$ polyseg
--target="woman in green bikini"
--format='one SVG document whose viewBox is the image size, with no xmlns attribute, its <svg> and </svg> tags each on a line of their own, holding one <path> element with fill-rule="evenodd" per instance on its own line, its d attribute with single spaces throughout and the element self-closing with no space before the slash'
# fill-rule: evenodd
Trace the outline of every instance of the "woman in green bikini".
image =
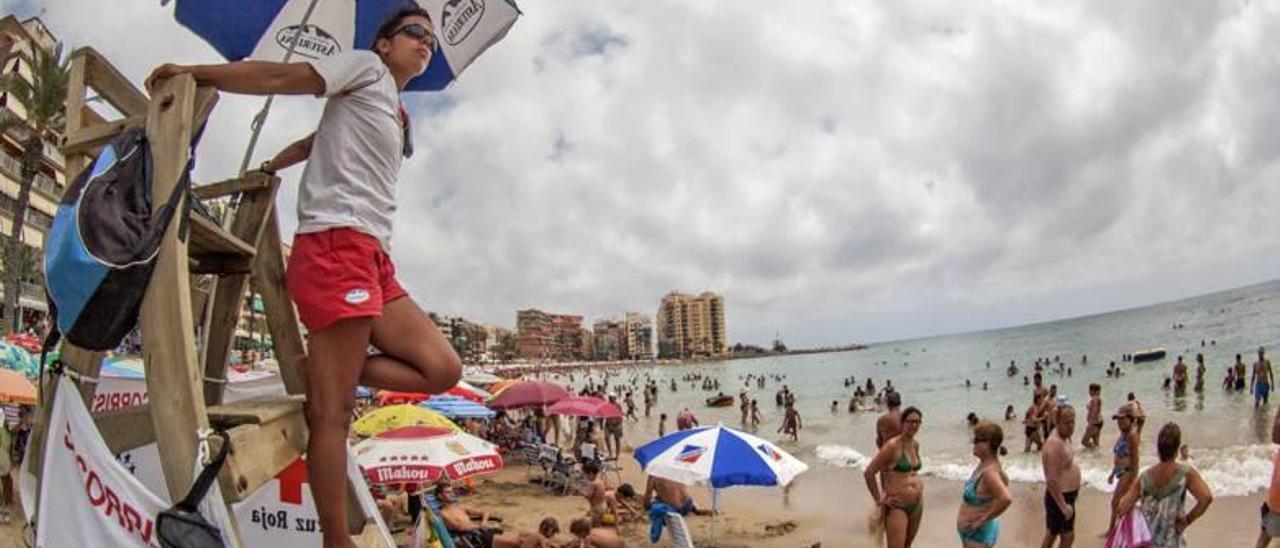
<svg viewBox="0 0 1280 548">
<path fill-rule="evenodd" d="M 919 528 L 923 511 L 923 482 L 916 476 L 921 467 L 919 444 L 915 439 L 922 421 L 922 412 L 914 407 L 909 407 L 901 413 L 901 433 L 883 445 L 864 471 L 864 479 L 872 498 L 878 502 L 878 508 L 885 525 L 886 542 L 887 548 L 906 548 L 911 546 Z"/>
</svg>

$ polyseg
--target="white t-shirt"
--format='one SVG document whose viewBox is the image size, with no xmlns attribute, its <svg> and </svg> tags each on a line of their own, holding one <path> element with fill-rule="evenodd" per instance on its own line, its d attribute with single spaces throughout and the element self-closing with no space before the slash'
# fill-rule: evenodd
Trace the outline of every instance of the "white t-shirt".
<svg viewBox="0 0 1280 548">
<path fill-rule="evenodd" d="M 365 50 L 342 52 L 331 57 L 308 61 L 325 83 L 324 97 L 328 98 L 302 178 L 298 204 L 299 233 L 312 233 L 340 227 L 348 227 L 376 237 L 385 251 L 389 251 L 394 213 L 396 209 L 395 185 L 403 156 L 403 127 L 401 123 L 399 93 L 392 75 L 376 54 Z"/>
</svg>

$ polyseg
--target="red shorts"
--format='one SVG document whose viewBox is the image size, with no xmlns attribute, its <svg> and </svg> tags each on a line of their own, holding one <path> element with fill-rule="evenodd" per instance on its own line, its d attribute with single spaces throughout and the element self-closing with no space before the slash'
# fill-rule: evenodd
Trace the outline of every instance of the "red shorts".
<svg viewBox="0 0 1280 548">
<path fill-rule="evenodd" d="M 349 228 L 337 228 L 321 232 L 296 234 L 286 271 L 286 286 L 297 307 L 301 321 L 309 331 L 319 331 L 342 319 L 381 316 L 384 304 L 408 294 L 396 280 L 394 265 L 375 237 Z"/>
</svg>

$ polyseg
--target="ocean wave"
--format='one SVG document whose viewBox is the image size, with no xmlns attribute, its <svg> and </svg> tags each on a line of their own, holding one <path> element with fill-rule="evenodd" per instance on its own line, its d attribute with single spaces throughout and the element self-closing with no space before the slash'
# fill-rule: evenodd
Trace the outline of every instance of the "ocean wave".
<svg viewBox="0 0 1280 548">
<path fill-rule="evenodd" d="M 1265 490 L 1270 482 L 1272 471 L 1271 456 L 1275 450 L 1269 444 L 1197 449 L 1190 461 L 1209 485 L 1216 496 L 1246 496 Z M 975 461 L 972 457 L 958 457 L 954 455 L 927 455 L 920 474 L 955 481 L 966 481 L 972 473 Z M 1110 457 L 1104 454 L 1077 452 L 1077 462 L 1081 468 L 1083 484 L 1090 488 L 1102 492 L 1113 492 L 1114 486 L 1106 482 L 1110 472 Z M 1038 454 L 1024 454 L 1018 453 L 1002 459 L 1002 465 L 1010 481 L 1020 483 L 1044 483 Z M 863 469 L 870 462 L 871 457 L 851 447 L 837 444 L 823 444 L 814 449 L 818 460 L 830 466 Z M 1148 456 L 1143 459 L 1143 467 L 1155 464 L 1155 457 Z"/>
</svg>

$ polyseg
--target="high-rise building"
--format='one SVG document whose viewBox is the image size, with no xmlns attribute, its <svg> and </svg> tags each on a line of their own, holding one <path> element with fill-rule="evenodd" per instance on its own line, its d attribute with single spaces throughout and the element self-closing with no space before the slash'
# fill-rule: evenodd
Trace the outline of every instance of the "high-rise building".
<svg viewBox="0 0 1280 548">
<path fill-rule="evenodd" d="M 65 160 L 55 142 L 45 141 L 41 160 L 30 194 L 30 203 L 26 211 L 22 242 L 26 248 L 22 275 L 23 281 L 19 301 L 24 325 L 37 321 L 47 312 L 43 287 L 43 273 L 40 267 L 45 234 L 51 227 L 56 208 L 66 185 L 64 174 Z M 14 75 L 29 82 L 32 77 L 31 67 L 36 50 L 53 51 L 58 41 L 39 18 L 33 17 L 20 21 L 11 14 L 0 19 L 0 69 L 6 75 Z M 0 135 L 0 229 L 6 237 L 11 231 L 11 222 L 15 213 L 21 181 L 23 142 L 20 128 L 14 127 Z M 25 122 L 28 112 L 8 93 L 0 93 L 0 109 L 6 110 L 8 115 Z"/>
<path fill-rule="evenodd" d="M 589 333 L 582 328 L 582 316 L 553 314 L 534 309 L 517 311 L 517 325 L 518 353 L 523 359 L 538 360 L 565 361 L 579 359 L 583 356 L 584 345 L 590 345 Z"/>
<path fill-rule="evenodd" d="M 662 298 L 658 313 L 658 337 L 659 357 L 682 359 L 727 357 L 728 351 L 723 299 L 720 295 L 710 292 L 704 292 L 698 295 L 683 294 L 673 291 Z"/>
<path fill-rule="evenodd" d="M 654 358 L 653 343 L 653 326 L 652 321 L 647 315 L 635 313 L 627 313 L 625 319 L 626 338 L 625 355 L 630 360 L 648 360 Z"/>
<path fill-rule="evenodd" d="M 597 320 L 594 324 L 592 329 L 594 345 L 593 352 L 594 359 L 598 360 L 617 361 L 626 358 L 627 327 L 625 322 L 614 320 Z"/>
</svg>

